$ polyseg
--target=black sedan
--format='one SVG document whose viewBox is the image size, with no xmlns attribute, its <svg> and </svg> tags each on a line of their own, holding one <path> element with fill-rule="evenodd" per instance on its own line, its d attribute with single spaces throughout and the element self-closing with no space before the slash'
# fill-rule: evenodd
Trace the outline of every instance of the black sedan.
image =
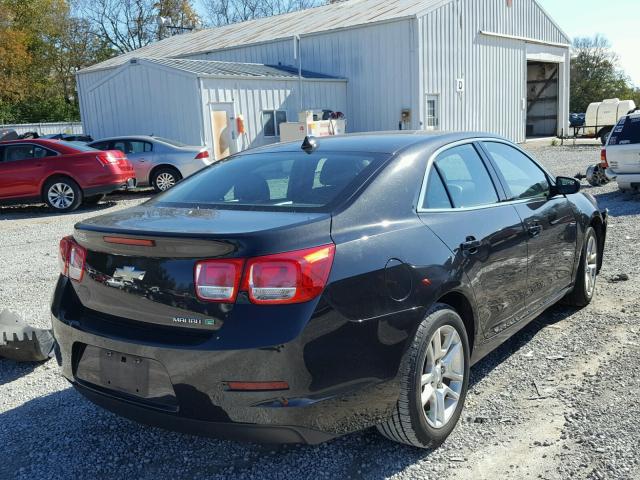
<svg viewBox="0 0 640 480">
<path fill-rule="evenodd" d="M 512 142 L 487 134 L 423 134 L 401 133 L 308 139 L 302 144 L 282 144 L 249 151 L 215 164 L 142 205 L 81 222 L 60 244 L 61 272 L 52 303 L 53 326 L 63 375 L 85 396 L 105 408 L 146 423 L 198 434 L 275 443 L 316 443 L 373 426 L 390 439 L 418 447 L 436 446 L 449 435 L 461 414 L 470 378 L 468 368 L 560 299 L 581 308 L 592 300 L 605 242 L 607 215 L 573 178 L 554 177 Z"/>
</svg>

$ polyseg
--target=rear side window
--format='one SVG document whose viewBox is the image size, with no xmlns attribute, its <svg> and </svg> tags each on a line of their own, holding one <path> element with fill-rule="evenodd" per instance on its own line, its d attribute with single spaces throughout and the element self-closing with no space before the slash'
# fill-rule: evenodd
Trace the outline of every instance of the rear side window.
<svg viewBox="0 0 640 480">
<path fill-rule="evenodd" d="M 640 116 L 635 116 L 631 117 L 623 117 L 615 127 L 610 136 L 608 144 L 611 145 L 640 144 Z"/>
<path fill-rule="evenodd" d="M 492 204 L 498 202 L 498 196 L 494 185 L 484 163 L 473 145 L 466 144 L 443 151 L 436 159 L 435 163 L 455 208 L 473 207 Z"/>
<path fill-rule="evenodd" d="M 242 209 L 262 208 L 282 210 L 309 209 L 322 210 L 340 196 L 354 191 L 390 156 L 385 154 L 352 152 L 342 153 L 325 152 L 308 154 L 302 151 L 292 152 L 243 154 L 217 163 L 182 182 L 157 198 L 160 203 L 220 206 Z"/>
<path fill-rule="evenodd" d="M 441 177 L 439 173 L 435 167 L 433 167 L 429 174 L 426 190 L 422 207 L 424 209 L 448 209 L 452 207 L 448 195 Z"/>
<path fill-rule="evenodd" d="M 517 149 L 503 143 L 493 142 L 484 142 L 483 144 L 496 165 L 499 172 L 502 176 L 510 192 L 510 200 L 518 199 L 541 198 L 548 196 L 550 189 L 550 185 L 547 176 L 532 160 Z"/>
</svg>

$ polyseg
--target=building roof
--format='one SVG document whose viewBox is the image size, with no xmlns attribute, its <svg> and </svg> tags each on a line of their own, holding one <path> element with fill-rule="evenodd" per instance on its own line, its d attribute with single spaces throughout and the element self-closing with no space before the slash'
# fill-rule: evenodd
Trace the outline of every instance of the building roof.
<svg viewBox="0 0 640 480">
<path fill-rule="evenodd" d="M 229 62 L 219 61 L 199 60 L 160 58 L 141 58 L 137 59 L 131 59 L 131 63 L 139 60 L 156 64 L 194 74 L 200 76 L 225 77 L 229 76 L 251 78 L 290 78 L 295 79 L 299 78 L 299 74 L 298 70 L 292 67 L 276 65 L 267 65 L 252 63 Z M 302 77 L 306 79 L 324 79 L 343 80 L 336 77 L 303 70 Z"/>
<path fill-rule="evenodd" d="M 235 24 L 178 35 L 153 43 L 136 50 L 105 61 L 84 69 L 81 72 L 117 67 L 136 57 L 150 57 L 159 58 L 187 56 L 212 51 L 288 38 L 298 35 L 304 35 L 418 16 L 447 3 L 452 0 L 349 0 L 347 1 L 281 15 L 253 20 Z"/>
</svg>

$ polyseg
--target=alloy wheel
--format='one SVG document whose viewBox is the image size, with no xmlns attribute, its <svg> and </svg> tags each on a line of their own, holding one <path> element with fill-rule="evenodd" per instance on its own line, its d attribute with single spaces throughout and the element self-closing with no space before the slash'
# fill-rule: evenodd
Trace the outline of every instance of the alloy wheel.
<svg viewBox="0 0 640 480">
<path fill-rule="evenodd" d="M 450 421 L 457 408 L 461 394 L 464 380 L 465 360 L 462 341 L 456 329 L 448 325 L 444 325 L 436 330 L 429 342 L 426 358 L 421 379 L 421 398 L 423 409 L 427 423 L 433 428 L 437 429 L 442 428 Z"/>
<path fill-rule="evenodd" d="M 172 187 L 176 184 L 176 180 L 175 176 L 170 173 L 164 172 L 157 176 L 156 180 L 156 184 L 159 190 L 164 191 Z"/>
<path fill-rule="evenodd" d="M 52 206 L 53 206 L 57 209 L 65 209 L 71 206 L 75 199 L 75 194 L 71 186 L 65 183 L 55 183 L 48 189 L 47 197 Z"/>
<path fill-rule="evenodd" d="M 590 297 L 593 295 L 595 288 L 597 273 L 598 250 L 597 249 L 596 239 L 593 235 L 588 238 L 585 256 L 585 266 L 584 270 L 585 274 L 585 288 L 587 296 Z"/>
</svg>

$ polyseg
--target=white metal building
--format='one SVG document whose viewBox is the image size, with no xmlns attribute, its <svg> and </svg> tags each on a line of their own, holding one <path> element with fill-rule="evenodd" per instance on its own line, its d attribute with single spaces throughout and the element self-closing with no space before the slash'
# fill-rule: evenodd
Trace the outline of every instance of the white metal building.
<svg viewBox="0 0 640 480">
<path fill-rule="evenodd" d="M 535 0 L 350 0 L 338 4 L 172 37 L 83 70 L 78 75 L 81 112 L 87 131 L 95 136 L 114 133 L 97 125 L 116 124 L 129 115 L 136 115 L 131 108 L 120 111 L 102 111 L 94 106 L 111 102 L 110 95 L 123 95 L 124 83 L 117 88 L 104 87 L 96 94 L 96 85 L 107 85 L 114 71 L 133 58 L 143 57 L 192 59 L 279 65 L 302 69 L 346 80 L 345 108 L 338 106 L 335 97 L 319 98 L 305 104 L 314 108 L 329 108 L 346 112 L 349 132 L 406 129 L 480 130 L 501 134 L 515 141 L 524 141 L 527 135 L 559 134 L 568 120 L 570 39 Z M 184 104 L 178 100 L 184 92 L 170 89 L 150 94 L 149 101 Z M 224 97 L 239 109 L 241 93 L 235 90 Z M 163 135 L 180 136 L 182 128 L 167 125 Z M 254 104 L 260 110 L 275 108 L 265 99 Z M 261 142 L 261 126 L 258 122 L 253 142 Z M 194 108 L 194 116 L 202 116 L 202 112 Z M 118 117 L 97 120 L 100 115 Z M 210 139 L 203 131 L 203 140 Z"/>
</svg>

